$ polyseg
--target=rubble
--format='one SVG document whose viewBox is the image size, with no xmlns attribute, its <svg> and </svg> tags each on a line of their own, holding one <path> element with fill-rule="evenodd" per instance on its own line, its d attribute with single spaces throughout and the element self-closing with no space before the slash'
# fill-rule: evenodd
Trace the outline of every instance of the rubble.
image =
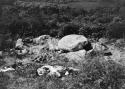
<svg viewBox="0 0 125 89">
<path fill-rule="evenodd" d="M 77 72 L 81 70 L 70 67 L 68 68 L 62 66 L 54 65 L 56 66 L 47 65 L 46 65 L 42 66 L 42 67 L 37 69 L 38 75 L 40 76 L 45 74 L 49 76 L 53 76 L 54 75 L 58 77 L 61 77 L 66 76 L 74 72 Z"/>
<path fill-rule="evenodd" d="M 108 50 L 108 47 L 106 45 L 99 42 L 95 42 L 97 43 L 92 43 L 93 49 L 91 50 L 98 51 L 103 51 Z"/>
<path fill-rule="evenodd" d="M 40 54 L 41 50 L 45 48 L 47 46 L 37 45 L 35 46 L 31 46 L 29 49 L 29 54 L 37 54 L 35 55 Z"/>
<path fill-rule="evenodd" d="M 23 47 L 23 43 L 24 44 L 22 39 L 20 37 L 16 42 L 15 48 L 19 48 L 19 49 Z"/>
<path fill-rule="evenodd" d="M 107 60 L 117 60 L 121 58 L 123 59 L 125 54 L 119 50 L 114 47 L 107 44 L 107 39 L 105 42 L 105 39 L 100 39 L 99 42 L 94 43 L 90 43 L 87 38 L 82 35 L 78 35 L 72 34 L 73 35 L 68 35 L 59 40 L 60 39 L 53 38 L 48 35 L 43 35 L 36 38 L 31 38 L 33 39 L 28 38 L 24 40 L 22 39 L 18 39 L 16 43 L 15 50 L 16 53 L 21 56 L 26 55 L 26 56 L 19 60 L 18 61 L 17 63 L 21 63 L 21 65 L 26 65 L 31 63 L 42 64 L 50 62 L 54 60 L 55 61 L 57 55 L 67 59 L 67 62 L 69 62 L 69 64 L 73 62 L 74 63 L 79 63 L 81 60 L 83 63 L 86 58 L 88 56 L 92 56 L 87 53 L 92 53 L 90 52 L 94 51 L 95 52 L 101 52 L 105 53 L 103 55 L 106 61 Z M 39 76 L 45 75 L 50 76 L 55 76 L 59 78 L 60 78 L 76 73 L 77 73 L 81 70 L 71 67 L 67 67 L 56 65 L 53 66 L 49 65 L 45 65 L 37 69 L 37 72 Z M 11 62 L 11 60 L 6 60 L 9 64 L 8 65 L 12 66 L 9 68 L 1 69 L 2 72 L 6 71 L 13 70 L 16 68 L 12 67 L 15 63 L 15 61 Z M 86 57 L 86 54 L 88 54 L 88 55 Z M 55 55 L 54 53 L 55 51 Z"/>
<path fill-rule="evenodd" d="M 46 43 L 47 39 L 51 38 L 50 37 L 49 35 L 41 35 L 41 36 L 34 38 L 33 41 L 35 44 L 39 44 L 42 45 Z"/>
<path fill-rule="evenodd" d="M 20 50 L 16 50 L 16 53 L 19 55 L 25 55 L 29 52 L 28 51 L 27 49 L 24 49 Z"/>
</svg>

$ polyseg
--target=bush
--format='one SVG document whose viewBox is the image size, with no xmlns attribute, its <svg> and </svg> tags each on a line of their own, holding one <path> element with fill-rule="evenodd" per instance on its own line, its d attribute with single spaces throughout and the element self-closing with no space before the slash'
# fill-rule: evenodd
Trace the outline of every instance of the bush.
<svg viewBox="0 0 125 89">
<path fill-rule="evenodd" d="M 68 23 L 70 24 L 66 24 L 59 29 L 58 37 L 59 35 L 59 37 L 63 37 L 70 34 L 78 34 L 79 30 L 78 32 L 79 29 L 79 26 L 72 23 Z"/>
<path fill-rule="evenodd" d="M 106 28 L 103 26 L 98 25 L 94 24 L 87 24 L 83 26 L 79 29 L 79 34 L 85 35 L 87 37 L 94 38 L 98 38 L 98 39 L 104 36 L 105 36 L 106 32 Z"/>
<path fill-rule="evenodd" d="M 113 23 L 109 26 L 110 30 L 108 32 L 110 38 L 124 38 L 125 30 L 124 31 L 125 27 L 125 23 L 121 23 L 115 22 L 117 23 Z"/>
<path fill-rule="evenodd" d="M 104 16 L 105 17 L 100 17 L 96 19 L 96 23 L 100 23 L 104 24 L 109 23 L 112 21 L 112 17 L 108 17 Z"/>
</svg>

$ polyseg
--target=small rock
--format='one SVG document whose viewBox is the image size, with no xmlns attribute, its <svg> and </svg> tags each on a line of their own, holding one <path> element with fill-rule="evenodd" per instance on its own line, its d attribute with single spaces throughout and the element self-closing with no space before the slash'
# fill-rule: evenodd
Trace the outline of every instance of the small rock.
<svg viewBox="0 0 125 89">
<path fill-rule="evenodd" d="M 87 52 L 85 50 L 82 50 L 74 52 L 64 53 L 60 55 L 65 57 L 70 61 L 76 61 L 77 62 L 78 61 L 85 60 L 85 56 Z"/>
<path fill-rule="evenodd" d="M 58 50 L 58 41 L 60 40 L 53 38 L 47 40 L 49 41 L 47 42 L 49 47 L 49 50 Z"/>
<path fill-rule="evenodd" d="M 100 38 L 99 41 L 99 43 L 104 44 L 106 44 L 108 41 L 108 39 L 104 38 Z"/>
<path fill-rule="evenodd" d="M 23 42 L 23 41 L 20 37 L 16 42 L 15 48 L 22 48 L 24 43 Z"/>
<path fill-rule="evenodd" d="M 98 51 L 103 51 L 108 50 L 108 47 L 106 45 L 102 44 L 99 42 L 95 43 L 92 43 L 93 49 L 91 50 Z"/>
<path fill-rule="evenodd" d="M 29 54 L 33 54 L 37 55 L 40 54 L 41 50 L 47 47 L 46 46 L 46 45 L 41 46 L 43 45 L 35 45 L 37 46 L 33 46 L 29 48 Z"/>
<path fill-rule="evenodd" d="M 38 74 L 41 75 L 45 74 L 50 75 L 50 76 L 55 75 L 59 77 L 61 76 L 59 72 L 60 70 L 61 72 L 64 68 L 61 66 L 53 66 L 55 67 L 48 65 L 44 65 L 46 66 L 42 66 L 42 67 L 37 69 Z"/>
<path fill-rule="evenodd" d="M 37 69 L 37 71 L 38 75 L 42 75 L 46 74 L 50 76 L 55 75 L 60 78 L 61 78 L 70 74 L 74 74 L 72 73 L 77 72 L 81 70 L 73 68 L 72 67 L 66 68 L 65 67 L 56 65 L 57 66 L 44 65 L 46 66 L 42 66 L 42 67 Z"/>
<path fill-rule="evenodd" d="M 0 51 L 0 57 L 4 56 L 3 55 L 3 51 Z"/>
<path fill-rule="evenodd" d="M 19 55 L 25 55 L 29 52 L 28 51 L 27 49 L 24 49 L 20 50 L 16 50 L 16 53 Z"/>
<path fill-rule="evenodd" d="M 125 40 L 123 39 L 120 39 L 116 40 L 117 45 L 118 44 L 121 44 L 125 43 Z"/>
<path fill-rule="evenodd" d="M 33 39 L 33 41 L 34 43 L 43 45 L 44 44 L 48 41 L 46 40 L 50 38 L 50 36 L 48 35 L 43 35 L 41 36 L 40 36 L 36 38 Z"/>
<path fill-rule="evenodd" d="M 8 67 L 3 67 L 5 68 L 1 68 L 0 71 L 0 72 L 4 72 L 16 70 L 14 68 Z"/>
</svg>

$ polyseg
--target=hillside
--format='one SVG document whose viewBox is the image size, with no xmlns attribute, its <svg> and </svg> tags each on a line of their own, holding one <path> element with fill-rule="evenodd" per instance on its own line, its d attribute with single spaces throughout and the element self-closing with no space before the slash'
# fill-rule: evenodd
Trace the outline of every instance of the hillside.
<svg viewBox="0 0 125 89">
<path fill-rule="evenodd" d="M 86 0 L 76 1 L 76 0 L 65 2 L 61 1 L 60 3 L 53 3 L 49 0 L 48 1 L 34 0 L 5 0 L 0 2 L 1 6 L 0 23 L 0 89 L 125 89 L 125 26 L 125 12 L 123 4 L 114 3 L 114 0 L 111 1 L 107 0 L 107 2 L 104 0 Z"/>
</svg>

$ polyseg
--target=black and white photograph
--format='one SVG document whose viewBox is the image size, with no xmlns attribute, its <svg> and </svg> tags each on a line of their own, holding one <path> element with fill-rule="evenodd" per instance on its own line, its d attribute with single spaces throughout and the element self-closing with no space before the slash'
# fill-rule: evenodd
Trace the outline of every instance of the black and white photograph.
<svg viewBox="0 0 125 89">
<path fill-rule="evenodd" d="M 125 89 L 125 0 L 0 0 L 0 89 Z"/>
</svg>

